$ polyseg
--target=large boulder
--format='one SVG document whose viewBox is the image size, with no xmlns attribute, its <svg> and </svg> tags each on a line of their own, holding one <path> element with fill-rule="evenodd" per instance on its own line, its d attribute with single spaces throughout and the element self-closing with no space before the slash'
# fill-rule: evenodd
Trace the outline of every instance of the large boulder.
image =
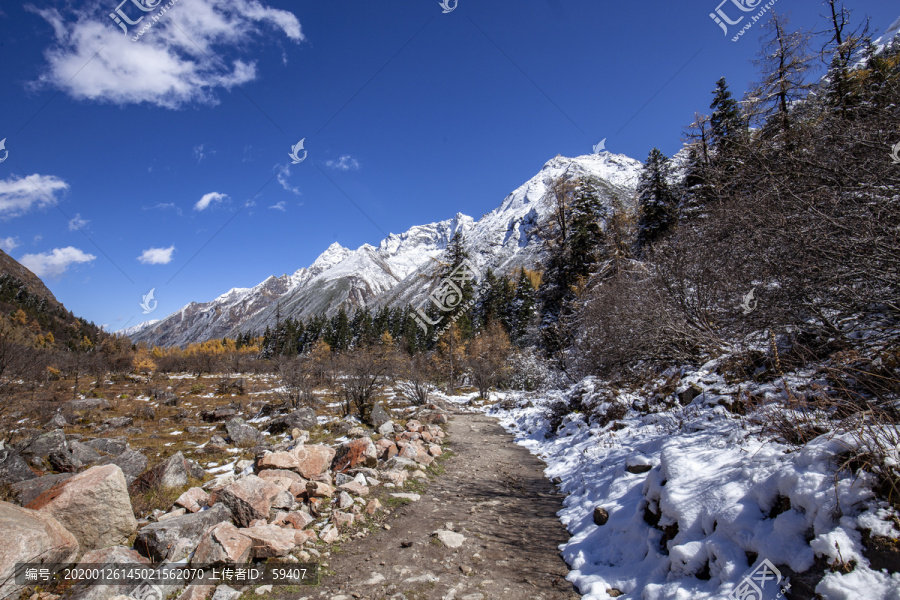
<svg viewBox="0 0 900 600">
<path fill-rule="evenodd" d="M 235 446 L 242 447 L 251 447 L 265 444 L 265 438 L 262 433 L 252 426 L 245 423 L 243 419 L 239 418 L 233 418 L 225 423 L 225 427 L 229 437 Z"/>
<path fill-rule="evenodd" d="M 83 551 L 117 545 L 126 542 L 137 528 L 123 472 L 115 464 L 93 467 L 58 484 L 28 504 L 28 508 L 47 513 L 54 517 L 77 538 Z"/>
<path fill-rule="evenodd" d="M 69 564 L 79 554 L 79 543 L 73 534 L 68 531 L 54 518 L 49 514 L 23 508 L 0 500 L 0 536 L 5 541 L 0 546 L 0 598 L 16 598 L 24 586 L 17 586 L 13 576 L 16 563 L 36 562 Z"/>
<path fill-rule="evenodd" d="M 372 468 L 378 465 L 378 454 L 376 446 L 369 437 L 362 437 L 344 443 L 338 449 L 332 464 L 332 469 L 336 472 L 342 472 L 346 470 L 361 467 L 367 467 Z"/>
<path fill-rule="evenodd" d="M 333 448 L 323 445 L 300 445 L 287 452 L 275 452 L 265 455 L 259 460 L 258 465 L 261 469 L 270 468 L 291 470 L 297 472 L 306 479 L 311 479 L 325 472 L 330 466 L 336 453 Z"/>
<path fill-rule="evenodd" d="M 182 488 L 189 483 L 190 466 L 181 452 L 177 453 L 165 461 L 156 465 L 138 477 L 131 486 L 133 492 L 141 492 L 158 487 L 163 488 Z"/>
<path fill-rule="evenodd" d="M 217 501 L 222 503 L 230 509 L 235 523 L 242 527 L 248 527 L 250 522 L 259 519 L 268 520 L 274 502 L 281 492 L 282 488 L 266 480 L 254 475 L 248 475 L 225 487 L 218 495 Z"/>
<path fill-rule="evenodd" d="M 222 522 L 212 527 L 202 536 L 192 559 L 193 564 L 197 565 L 232 564 L 239 564 L 249 562 L 251 555 L 251 551 L 253 544 L 251 538 L 244 535 L 231 522 Z"/>
<path fill-rule="evenodd" d="M 166 559 L 180 559 L 182 556 L 175 556 L 175 552 L 191 552 L 196 549 L 204 533 L 217 524 L 231 521 L 231 513 L 227 507 L 221 504 L 217 504 L 207 510 L 175 517 L 169 518 L 159 522 L 149 524 L 140 530 L 134 544 L 136 550 L 156 563 Z"/>
<path fill-rule="evenodd" d="M 314 410 L 308 407 L 303 407 L 285 415 L 274 418 L 267 425 L 266 430 L 270 433 L 276 434 L 279 433 L 290 432 L 294 429 L 305 430 L 309 430 L 316 426 L 318 421 Z"/>
<path fill-rule="evenodd" d="M 34 466 L 42 466 L 43 461 L 47 459 L 51 453 L 58 452 L 68 452 L 68 446 L 63 429 L 57 429 L 37 436 L 24 443 L 19 446 L 18 451 L 27 462 Z"/>
<path fill-rule="evenodd" d="M 37 477 L 17 450 L 0 442 L 0 483 L 12 484 L 32 479 Z"/>
</svg>

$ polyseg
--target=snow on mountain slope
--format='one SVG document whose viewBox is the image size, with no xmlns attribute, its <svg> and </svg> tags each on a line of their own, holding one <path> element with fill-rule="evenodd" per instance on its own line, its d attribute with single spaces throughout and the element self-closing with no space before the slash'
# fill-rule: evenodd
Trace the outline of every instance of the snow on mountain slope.
<svg viewBox="0 0 900 600">
<path fill-rule="evenodd" d="M 523 266 L 533 267 L 542 261 L 543 244 L 537 233 L 537 225 L 547 217 L 552 207 L 547 199 L 550 183 L 559 176 L 595 178 L 605 200 L 631 202 L 642 163 L 626 156 L 604 153 L 573 158 L 557 157 L 549 161 L 537 175 L 509 195 L 499 207 L 478 221 L 462 214 L 441 222 L 413 227 L 401 234 L 391 234 L 376 247 L 366 244 L 353 251 L 335 242 L 307 268 L 301 268 L 291 276 L 272 277 L 252 288 L 235 288 L 208 303 L 192 302 L 177 312 L 131 335 L 133 340 L 162 345 L 179 345 L 251 331 L 260 332 L 281 317 L 308 317 L 319 314 L 333 315 L 342 305 L 349 311 L 365 306 L 375 307 L 412 302 L 428 292 L 428 277 L 455 232 L 460 231 L 464 234 L 472 262 L 482 271 L 490 266 L 496 272 L 506 273 Z"/>
</svg>

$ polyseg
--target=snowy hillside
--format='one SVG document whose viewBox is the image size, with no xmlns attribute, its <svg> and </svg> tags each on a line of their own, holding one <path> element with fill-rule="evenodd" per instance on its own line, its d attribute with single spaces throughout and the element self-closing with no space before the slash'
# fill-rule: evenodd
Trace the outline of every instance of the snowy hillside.
<svg viewBox="0 0 900 600">
<path fill-rule="evenodd" d="M 353 251 L 335 242 L 307 268 L 301 268 L 291 276 L 271 277 L 253 288 L 236 288 L 209 302 L 193 302 L 158 322 L 128 334 L 133 340 L 162 345 L 179 345 L 251 331 L 260 331 L 275 323 L 279 312 L 282 318 L 332 314 L 342 306 L 348 309 L 412 302 L 427 292 L 427 277 L 456 231 L 464 233 L 471 259 L 480 270 L 490 267 L 497 272 L 508 272 L 521 266 L 534 266 L 542 260 L 543 246 L 535 227 L 547 217 L 550 207 L 547 197 L 550 182 L 561 176 L 595 178 L 607 200 L 631 201 L 642 163 L 625 156 L 606 152 L 573 158 L 556 157 L 548 162 L 539 173 L 504 199 L 500 206 L 478 221 L 461 214 L 442 222 L 416 226 L 401 234 L 392 234 L 376 247 L 366 244 Z"/>
</svg>

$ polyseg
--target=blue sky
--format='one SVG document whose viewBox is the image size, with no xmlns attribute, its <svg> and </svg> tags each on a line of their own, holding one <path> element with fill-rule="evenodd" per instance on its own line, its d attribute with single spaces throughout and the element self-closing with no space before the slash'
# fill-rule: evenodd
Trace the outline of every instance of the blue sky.
<svg viewBox="0 0 900 600">
<path fill-rule="evenodd" d="M 39 4 L 5 3 L 0 9 L 0 136 L 9 154 L 0 165 L 0 247 L 36 271 L 72 312 L 114 330 L 171 313 L 192 300 L 207 301 L 234 287 L 247 287 L 308 265 L 333 241 L 354 249 L 415 225 L 447 219 L 460 212 L 480 218 L 556 155 L 586 155 L 604 137 L 607 149 L 643 160 L 653 145 L 674 154 L 695 111 L 708 111 L 714 81 L 725 75 L 739 97 L 756 75 L 752 60 L 758 50 L 759 23 L 735 43 L 709 17 L 717 1 L 633 2 L 538 0 L 479 2 L 462 0 L 446 15 L 437 0 L 409 2 L 304 2 L 277 0 L 180 0 L 161 0 L 133 0 L 43 1 Z M 795 27 L 822 29 L 825 8 L 819 1 L 777 0 L 773 10 L 790 13 Z M 900 14 L 894 0 L 853 1 L 854 18 L 871 17 L 873 31 L 884 31 Z M 117 10 L 132 21 L 145 17 L 125 34 L 108 15 Z M 152 287 L 159 307 L 144 316 L 138 303 Z M 301 164 L 291 165 L 290 150 L 302 138 L 307 155 Z M 730 1 L 721 8 L 734 19 L 742 14 Z"/>
</svg>

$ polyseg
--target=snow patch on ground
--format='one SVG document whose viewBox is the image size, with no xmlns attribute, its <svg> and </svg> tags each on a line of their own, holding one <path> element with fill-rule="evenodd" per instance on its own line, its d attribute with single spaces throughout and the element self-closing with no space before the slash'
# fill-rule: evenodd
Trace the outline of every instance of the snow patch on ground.
<svg viewBox="0 0 900 600">
<path fill-rule="evenodd" d="M 572 536 L 560 549 L 571 570 L 568 578 L 587 599 L 696 600 L 731 598 L 747 574 L 765 560 L 800 573 L 811 568 L 818 555 L 831 564 L 856 562 L 852 573 L 830 572 L 815 589 L 824 599 L 900 600 L 900 575 L 873 571 L 863 553 L 861 530 L 867 528 L 897 540 L 900 534 L 890 521 L 897 516 L 873 495 L 870 475 L 835 471 L 835 457 L 852 442 L 839 436 L 820 436 L 799 449 L 765 439 L 750 419 L 731 414 L 717 400 L 729 387 L 710 364 L 680 379 L 702 392 L 688 406 L 652 412 L 634 410 L 633 405 L 647 400 L 621 391 L 612 400 L 628 408 L 623 417 L 601 426 L 587 422 L 583 412 L 566 415 L 557 435 L 548 438 L 547 406 L 577 392 L 583 399 L 599 395 L 604 384 L 596 379 L 586 379 L 567 391 L 541 395 L 508 394 L 487 412 L 500 418 L 501 424 L 516 436 L 516 441 L 547 462 L 546 477 L 556 480 L 567 497 L 559 517 Z M 759 386 L 754 392 L 775 401 L 781 396 L 778 382 Z M 597 527 L 592 516 L 597 506 L 609 514 L 608 523 Z M 454 397 L 447 400 L 463 405 L 470 397 Z M 790 585 L 787 573 L 779 585 Z"/>
</svg>

